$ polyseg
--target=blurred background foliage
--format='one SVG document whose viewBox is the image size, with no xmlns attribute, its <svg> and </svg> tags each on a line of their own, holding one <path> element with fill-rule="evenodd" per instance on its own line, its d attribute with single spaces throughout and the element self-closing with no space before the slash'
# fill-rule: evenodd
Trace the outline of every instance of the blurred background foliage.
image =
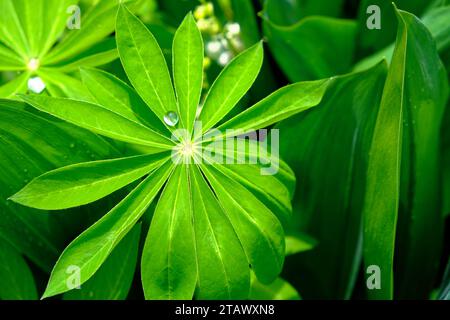
<svg viewBox="0 0 450 320">
<path fill-rule="evenodd" d="M 297 187 L 293 203 L 293 220 L 287 231 L 287 258 L 281 278 L 269 286 L 253 282 L 252 299 L 361 299 L 372 298 L 366 289 L 365 250 L 364 208 L 368 166 L 380 119 L 387 84 L 393 81 L 387 70 L 393 55 L 401 54 L 398 43 L 394 54 L 394 47 L 399 23 L 390 0 L 127 0 L 129 6 L 144 22 L 157 39 L 167 60 L 171 61 L 171 46 L 175 30 L 189 10 L 193 12 L 205 41 L 204 80 L 205 92 L 225 65 L 235 56 L 261 39 L 266 47 L 263 68 L 254 86 L 233 112 L 240 112 L 287 83 L 331 77 L 337 77 L 320 106 L 279 124 L 281 156 L 296 171 Z M 45 287 L 49 272 L 64 247 L 114 203 L 115 194 L 92 205 L 69 210 L 63 214 L 39 212 L 13 204 L 6 199 L 19 190 L 31 179 L 51 169 L 79 162 L 140 153 L 134 146 L 122 145 L 31 110 L 23 103 L 0 99 L 0 299 L 36 299 Z M 79 67 L 98 67 L 128 82 L 117 55 L 114 38 L 114 23 L 118 1 L 94 0 L 34 1 L 35 7 L 43 9 L 30 20 L 22 20 L 22 1 L 0 0 L 0 11 L 12 14 L 0 22 L 0 98 L 14 99 L 16 93 L 37 92 L 30 79 L 39 78 L 44 83 L 43 94 L 96 101 L 84 86 Z M 450 281 L 450 101 L 444 87 L 441 92 L 420 99 L 434 99 L 435 108 L 442 108 L 442 115 L 427 122 L 422 114 L 405 116 L 407 122 L 416 117 L 428 127 L 434 140 L 423 140 L 419 133 L 403 136 L 403 156 L 400 188 L 397 230 L 385 230 L 395 241 L 394 293 L 390 298 L 449 299 Z M 434 38 L 428 42 L 414 23 L 406 24 L 410 43 L 403 46 L 409 60 L 403 70 L 392 62 L 391 67 L 424 86 L 448 86 L 423 77 L 440 73 L 428 65 L 438 65 L 438 60 L 428 60 L 428 51 L 435 43 L 450 80 L 450 0 L 394 0 L 396 6 L 417 16 Z M 138 299 L 143 298 L 137 263 L 142 244 L 140 238 L 141 229 L 147 230 L 152 209 L 147 216 L 121 243 L 94 277 L 79 290 L 64 294 L 64 299 Z M 70 30 L 64 27 L 69 14 L 65 11 L 73 3 L 81 7 L 81 30 Z M 369 30 L 366 26 L 368 5 L 378 5 L 381 10 L 381 29 Z M 411 80 L 400 94 L 410 105 L 417 99 Z M 419 190 L 413 189 L 422 171 L 429 172 L 435 169 Z M 431 143 L 436 146 L 415 157 L 412 150 Z M 29 55 L 39 57 L 41 64 L 36 70 L 30 69 Z M 10 36 L 11 27 L 24 30 L 19 40 Z M 29 52 L 22 52 L 20 41 L 28 44 Z M 418 201 L 423 208 L 416 214 L 414 207 Z M 34 41 L 37 31 L 45 41 Z"/>
</svg>

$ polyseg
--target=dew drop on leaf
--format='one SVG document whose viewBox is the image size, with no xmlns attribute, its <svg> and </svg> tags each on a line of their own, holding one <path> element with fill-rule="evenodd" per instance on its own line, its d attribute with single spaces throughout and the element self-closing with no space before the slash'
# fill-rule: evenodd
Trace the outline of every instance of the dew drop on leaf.
<svg viewBox="0 0 450 320">
<path fill-rule="evenodd" d="M 27 84 L 28 88 L 31 92 L 39 94 L 40 93 L 46 88 L 45 84 L 40 77 L 33 77 L 29 79 Z"/>
<path fill-rule="evenodd" d="M 171 127 L 172 127 L 176 126 L 179 120 L 178 114 L 177 113 L 173 111 L 170 111 L 165 114 L 163 119 L 166 124 Z"/>
</svg>

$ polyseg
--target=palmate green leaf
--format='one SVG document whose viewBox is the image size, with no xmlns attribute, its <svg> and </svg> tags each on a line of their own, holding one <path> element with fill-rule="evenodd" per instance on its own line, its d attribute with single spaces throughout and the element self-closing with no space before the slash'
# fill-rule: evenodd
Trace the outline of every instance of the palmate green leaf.
<svg viewBox="0 0 450 320">
<path fill-rule="evenodd" d="M 194 229 L 192 224 L 193 218 L 192 198 L 189 183 L 189 167 L 182 165 L 177 165 L 164 189 L 156 207 L 145 243 L 142 257 L 141 268 L 142 283 L 146 299 L 152 299 L 156 300 L 163 299 L 177 300 L 193 298 L 197 280 L 197 268 Z"/>
<path fill-rule="evenodd" d="M 190 183 L 194 213 L 193 217 L 194 221 L 194 228 L 196 243 L 196 250 L 198 270 L 198 281 L 196 293 L 196 298 L 201 299 L 245 299 L 248 297 L 250 285 L 250 274 L 246 255 L 234 230 L 227 216 L 215 197 L 215 196 L 197 167 L 191 166 L 190 171 Z"/>
<path fill-rule="evenodd" d="M 178 102 L 178 107 L 180 119 L 183 126 L 191 133 L 193 128 L 197 110 L 200 100 L 202 90 L 203 78 L 203 42 L 201 34 L 197 27 L 192 14 L 188 14 L 180 26 L 175 34 L 173 44 L 173 72 L 174 84 L 176 91 Z"/>
<path fill-rule="evenodd" d="M 303 18 L 294 11 L 301 12 L 301 3 L 297 1 L 293 2 L 282 0 L 267 0 L 263 13 L 263 26 L 264 34 L 267 38 L 269 46 L 280 67 L 292 82 L 319 79 L 347 72 L 351 66 L 356 40 L 357 25 L 354 21 L 321 16 L 311 16 Z"/>
<path fill-rule="evenodd" d="M 97 102 L 104 107 L 132 121 L 143 124 L 161 133 L 168 132 L 162 124 L 160 120 L 155 115 L 147 106 L 143 100 L 139 96 L 130 86 L 113 75 L 100 70 L 90 69 L 81 69 L 81 73 L 84 85 L 86 86 Z"/>
<path fill-rule="evenodd" d="M 173 144 L 171 140 L 148 128 L 135 122 L 129 120 L 120 115 L 98 105 L 86 102 L 62 98 L 53 98 L 40 95 L 20 95 L 21 99 L 29 103 L 39 110 L 50 114 L 64 120 L 105 136 L 121 141 L 165 149 L 169 149 Z"/>
<path fill-rule="evenodd" d="M 273 93 L 253 106 L 221 125 L 218 129 L 223 132 L 229 129 L 235 129 L 234 135 L 242 134 L 272 125 L 302 111 L 306 110 L 319 104 L 327 88 L 332 80 L 328 79 L 308 82 L 302 82 L 286 86 Z"/>
<path fill-rule="evenodd" d="M 116 37 L 117 45 L 121 61 L 127 75 L 134 88 L 152 111 L 162 120 L 164 116 L 168 111 L 177 111 L 177 104 L 170 76 L 163 54 L 154 37 L 141 21 L 137 18 L 124 6 L 120 6 L 116 23 Z"/>
<path fill-rule="evenodd" d="M 172 163 L 168 162 L 162 166 L 151 174 L 142 182 L 125 198 L 115 207 L 98 221 L 69 244 L 60 257 L 53 270 L 43 298 L 52 296 L 69 290 L 66 283 L 67 277 L 66 271 L 69 266 L 74 265 L 80 267 L 80 275 L 81 285 L 92 277 L 120 241 L 128 232 L 145 212 L 158 193 L 171 171 Z"/>
<path fill-rule="evenodd" d="M 385 87 L 375 129 L 369 158 L 364 216 L 364 261 L 366 266 L 377 265 L 382 269 L 381 290 L 368 290 L 369 298 L 393 299 L 394 293 L 394 248 L 397 237 L 398 254 L 396 258 L 399 275 L 396 280 L 398 296 L 405 298 L 422 298 L 428 294 L 436 272 L 434 261 L 439 259 L 443 228 L 439 189 L 439 141 L 440 129 L 447 93 L 446 73 L 439 59 L 434 42 L 429 32 L 417 18 L 411 14 L 401 11 L 397 11 L 399 26 L 395 50 Z"/>
<path fill-rule="evenodd" d="M 202 133 L 206 132 L 219 122 L 223 117 L 229 113 L 250 88 L 254 82 L 261 68 L 263 60 L 263 53 L 262 42 L 256 44 L 239 55 L 228 64 L 222 71 L 216 79 L 210 89 L 206 97 L 199 119 L 202 124 Z"/>
<path fill-rule="evenodd" d="M 109 160 L 105 160 L 82 163 L 60 168 L 46 173 L 33 180 L 24 188 L 9 199 L 17 203 L 34 208 L 45 210 L 57 210 L 70 208 L 90 203 L 102 198 L 140 178 L 160 166 L 169 156 L 166 152 L 154 155 L 141 155 L 124 158 Z"/>
<path fill-rule="evenodd" d="M 26 262 L 20 254 L 4 240 L 0 238 L 0 279 L 2 279 L 0 290 L 0 300 L 37 300 L 37 290 L 33 276 Z"/>
<path fill-rule="evenodd" d="M 133 228 L 120 242 L 96 273 L 79 289 L 72 290 L 64 294 L 63 299 L 66 300 L 122 300 L 126 299 L 132 284 L 133 278 L 137 264 L 138 256 L 139 243 L 141 231 L 141 225 L 137 224 Z"/>
<path fill-rule="evenodd" d="M 319 105 L 304 113 L 297 115 L 278 124 L 276 128 L 280 130 L 280 155 L 294 170 L 298 183 L 293 200 L 293 218 L 286 232 L 288 236 L 300 231 L 313 237 L 320 245 L 307 252 L 289 257 L 286 261 L 284 274 L 287 280 L 301 290 L 302 296 L 307 299 L 350 299 L 361 262 L 361 230 L 367 158 L 386 74 L 386 64 L 382 63 L 364 72 L 336 77 L 329 86 Z"/>
<path fill-rule="evenodd" d="M 280 272 L 283 264 L 285 248 L 284 233 L 281 224 L 272 212 L 265 206 L 249 191 L 240 184 L 231 179 L 210 165 L 201 165 L 202 171 L 207 178 L 238 236 L 246 254 L 248 261 L 259 280 L 264 283 L 269 283 L 273 281 Z"/>
<path fill-rule="evenodd" d="M 64 225 L 69 218 L 23 207 L 5 199 L 17 192 L 33 178 L 58 167 L 65 166 L 75 163 L 120 156 L 116 151 L 102 139 L 89 132 L 65 123 L 55 123 L 24 110 L 25 104 L 6 100 L 0 100 L 0 210 L 2 218 L 0 220 L 0 236 L 9 241 L 17 250 L 25 255 L 39 267 L 44 270 L 49 272 L 61 249 L 61 245 L 68 240 L 67 229 Z M 78 211 L 69 216 L 76 218 L 82 212 Z"/>
</svg>

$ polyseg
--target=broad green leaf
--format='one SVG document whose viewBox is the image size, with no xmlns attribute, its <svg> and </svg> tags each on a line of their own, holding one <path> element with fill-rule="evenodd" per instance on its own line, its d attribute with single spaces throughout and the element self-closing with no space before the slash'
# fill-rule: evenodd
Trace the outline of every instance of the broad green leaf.
<svg viewBox="0 0 450 320">
<path fill-rule="evenodd" d="M 292 234 L 290 234 L 286 236 L 286 255 L 291 255 L 299 253 L 310 250 L 317 246 L 317 240 L 305 234 L 296 232 L 298 233 Z"/>
<path fill-rule="evenodd" d="M 443 243 L 444 225 L 444 220 L 442 216 L 442 191 L 440 184 L 443 174 L 443 167 L 441 161 L 441 126 L 446 126 L 443 119 L 449 91 L 447 81 L 446 72 L 439 58 L 435 42 L 430 33 L 422 23 L 414 16 L 401 10 L 399 18 L 407 31 L 407 41 L 402 53 L 406 56 L 403 90 L 403 105 L 404 111 L 401 172 L 400 210 L 398 215 L 397 246 L 395 288 L 395 296 L 401 299 L 426 299 L 433 288 L 433 283 L 438 272 L 438 266 L 436 262 L 441 258 L 441 247 Z"/>
<path fill-rule="evenodd" d="M 394 12 L 392 9 L 392 3 L 395 2 L 396 6 L 404 10 L 412 13 L 416 15 L 421 15 L 424 11 L 431 1 L 415 0 L 397 0 L 393 1 L 379 0 L 362 0 L 359 5 L 358 16 L 358 38 L 357 45 L 360 54 L 367 54 L 382 49 L 394 41 L 398 23 Z M 377 5 L 380 9 L 380 17 L 381 29 L 369 29 L 367 26 L 367 22 L 373 13 L 367 13 L 368 6 Z M 382 56 L 377 62 L 376 60 L 374 64 L 382 60 Z"/>
<path fill-rule="evenodd" d="M 277 278 L 275 281 L 270 284 L 264 284 L 258 281 L 258 280 L 254 275 L 252 278 L 252 285 L 251 289 L 250 300 L 301 300 L 300 296 L 294 287 L 286 281 L 281 278 Z"/>
<path fill-rule="evenodd" d="M 202 175 L 197 166 L 190 166 L 190 177 L 193 207 L 194 209 L 194 225 L 196 244 L 196 250 L 198 269 L 198 277 L 197 288 L 195 296 L 198 299 L 247 299 L 250 286 L 250 272 L 246 255 L 234 230 L 227 216 L 218 202 L 215 196 Z"/>
<path fill-rule="evenodd" d="M 136 92 L 130 86 L 113 75 L 100 70 L 90 69 L 81 69 L 82 80 L 85 85 L 99 104 L 108 109 L 132 121 L 143 124 L 159 132 L 163 133 L 167 131 L 161 122 L 142 100 Z"/>
<path fill-rule="evenodd" d="M 263 26 L 264 34 L 267 38 L 269 46 L 276 60 L 289 79 L 293 82 L 318 79 L 328 77 L 347 72 L 352 64 L 356 39 L 357 24 L 353 21 L 321 16 L 309 16 L 304 18 L 296 17 L 297 20 L 288 19 L 279 17 L 281 7 L 288 7 L 288 14 L 296 15 L 294 10 L 299 8 L 298 1 L 292 2 L 273 0 L 267 0 L 265 4 L 265 8 L 263 12 Z"/>
<path fill-rule="evenodd" d="M 114 25 L 118 6 L 122 3 L 127 3 L 134 0 L 111 0 L 109 1 L 98 1 L 94 6 L 90 7 L 86 13 L 81 13 L 80 29 L 74 29 L 67 33 L 67 36 L 52 50 L 45 57 L 43 61 L 46 65 L 58 63 L 66 59 L 71 58 L 92 46 L 110 34 L 114 31 Z M 67 18 L 69 15 L 65 14 Z"/>
<path fill-rule="evenodd" d="M 425 14 L 422 19 L 422 23 L 428 28 L 436 42 L 437 48 L 440 52 L 450 47 L 450 26 L 448 22 L 450 18 L 450 6 L 445 6 L 443 7 L 439 7 L 431 10 Z M 358 71 L 366 69 L 385 59 L 389 62 L 391 61 L 394 50 L 394 44 L 391 44 L 383 49 L 361 60 L 354 66 L 353 70 Z"/>
<path fill-rule="evenodd" d="M 27 82 L 29 78 L 30 74 L 29 72 L 24 72 L 12 80 L 0 86 L 0 98 L 12 98 L 18 93 L 25 93 L 27 90 Z"/>
<path fill-rule="evenodd" d="M 18 191 L 33 178 L 53 169 L 75 163 L 120 156 L 117 152 L 101 138 L 89 132 L 65 123 L 55 123 L 25 111 L 25 104 L 13 101 L 0 100 L 0 210 L 2 217 L 0 221 L 0 236 L 6 239 L 17 249 L 42 269 L 49 272 L 59 253 L 64 248 L 60 247 L 72 235 L 67 231 L 80 223 L 75 219 L 80 218 L 81 210 L 67 212 L 69 215 L 55 215 L 17 205 L 6 199 Z M 71 218 L 75 220 L 70 223 Z"/>
<path fill-rule="evenodd" d="M 170 168 L 172 164 L 169 162 L 151 174 L 142 182 L 124 199 L 115 207 L 92 226 L 84 232 L 73 241 L 69 245 L 63 252 L 56 264 L 53 270 L 43 298 L 50 297 L 69 290 L 66 283 L 68 275 L 66 272 L 70 266 L 78 266 L 80 273 L 80 285 L 90 279 L 100 267 L 120 241 L 126 235 L 145 212 L 158 193 L 171 171 Z"/>
<path fill-rule="evenodd" d="M 367 164 L 367 157 L 386 75 L 386 64 L 382 63 L 365 72 L 336 77 L 329 86 L 323 98 L 318 106 L 284 121 L 276 126 L 280 133 L 280 157 L 285 160 L 294 171 L 298 182 L 293 199 L 293 218 L 290 225 L 286 230 L 287 234 L 302 232 L 312 236 L 320 245 L 305 253 L 289 257 L 286 261 L 284 274 L 287 280 L 301 290 L 302 296 L 307 299 L 350 299 L 361 262 L 361 236 L 362 212 Z"/>
<path fill-rule="evenodd" d="M 306 110 L 319 104 L 329 85 L 332 79 L 325 79 L 308 82 L 302 82 L 286 86 L 273 93 L 267 97 L 217 128 L 223 132 L 229 129 L 236 129 L 235 135 L 245 133 L 269 126 L 302 111 Z"/>
<path fill-rule="evenodd" d="M 229 113 L 250 88 L 255 80 L 260 70 L 263 60 L 263 52 L 262 43 L 258 43 L 253 46 L 242 53 L 232 60 L 222 71 L 216 79 L 210 89 L 206 97 L 200 116 L 200 121 L 202 121 L 202 132 L 206 132 L 219 122 L 223 117 Z"/>
<path fill-rule="evenodd" d="M 0 0 L 0 12 L 2 12 L 2 16 L 7 18 L 2 18 L 0 21 L 0 40 L 17 53 L 24 59 L 28 58 L 30 54 L 30 48 L 26 37 L 26 33 L 23 27 L 19 18 L 21 14 L 15 7 L 16 0 Z"/>
<path fill-rule="evenodd" d="M 142 155 L 125 158 L 88 162 L 76 164 L 50 171 L 34 179 L 21 190 L 9 199 L 15 202 L 26 206 L 44 210 L 58 210 L 65 209 L 87 204 L 102 198 L 140 178 L 159 167 L 164 162 L 168 159 L 169 155 L 164 153 L 153 155 Z"/>
<path fill-rule="evenodd" d="M 167 112 L 173 111 L 177 112 L 177 104 L 169 72 L 162 52 L 155 38 L 142 22 L 137 18 L 124 6 L 120 6 L 116 23 L 116 39 L 119 53 L 122 64 L 130 81 L 137 92 L 147 104 L 150 109 L 162 120 Z"/>
<path fill-rule="evenodd" d="M 193 225 L 193 211 L 189 172 L 188 165 L 177 165 L 174 170 L 162 193 L 155 210 L 142 254 L 141 269 L 141 275 L 145 298 L 155 300 L 167 299 L 171 300 L 192 299 L 195 290 L 197 279 L 197 265 L 194 230 Z"/>
<path fill-rule="evenodd" d="M 0 292 L 0 300 L 37 300 L 38 297 L 34 279 L 30 269 L 27 264 L 27 263 L 19 253 L 12 247 L 2 239 L 0 237 L 0 277 L 1 281 Z"/>
<path fill-rule="evenodd" d="M 175 34 L 173 44 L 173 72 L 174 84 L 176 91 L 178 102 L 178 107 L 180 119 L 183 126 L 190 134 L 192 131 L 202 90 L 203 78 L 203 42 L 201 34 L 191 13 L 189 13 L 184 20 Z"/>
<path fill-rule="evenodd" d="M 253 194 L 240 184 L 226 176 L 216 169 L 211 165 L 202 165 L 201 167 L 203 172 L 207 178 L 238 236 L 246 254 L 248 261 L 259 280 L 264 283 L 270 283 L 277 277 L 283 266 L 285 248 L 284 233 L 281 224 L 273 213 L 256 198 Z"/>
<path fill-rule="evenodd" d="M 376 124 L 369 158 L 364 213 L 364 261 L 366 266 L 377 265 L 381 270 L 381 290 L 368 290 L 368 297 L 378 299 L 392 299 L 394 295 L 394 251 L 397 237 L 398 255 L 396 259 L 399 276 L 396 280 L 398 296 L 405 298 L 422 297 L 429 292 L 431 284 L 437 270 L 434 263 L 439 257 L 443 228 L 439 190 L 436 189 L 439 184 L 439 134 L 447 93 L 447 86 L 445 72 L 439 59 L 434 42 L 429 32 L 417 18 L 410 14 L 402 11 L 397 11 L 399 26 L 395 50 L 385 87 Z"/>
<path fill-rule="evenodd" d="M 141 225 L 137 224 L 133 228 L 120 242 L 96 273 L 79 289 L 72 290 L 64 294 L 64 300 L 123 300 L 127 298 L 129 291 L 131 287 L 138 259 L 138 253 L 141 230 Z"/>
<path fill-rule="evenodd" d="M 29 103 L 37 109 L 74 124 L 102 135 L 121 141 L 165 149 L 169 149 L 174 144 L 171 140 L 159 134 L 144 126 L 129 120 L 120 115 L 109 110 L 99 105 L 86 102 L 62 98 L 53 98 L 40 95 L 33 95 L 29 96 L 21 95 L 21 99 Z"/>
</svg>

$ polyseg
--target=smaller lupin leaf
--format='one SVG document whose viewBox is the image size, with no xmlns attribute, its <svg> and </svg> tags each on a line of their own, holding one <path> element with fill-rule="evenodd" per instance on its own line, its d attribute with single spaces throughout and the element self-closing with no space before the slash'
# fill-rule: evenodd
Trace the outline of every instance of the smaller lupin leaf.
<svg viewBox="0 0 450 320">
<path fill-rule="evenodd" d="M 53 98 L 41 95 L 19 95 L 23 100 L 29 103 L 39 110 L 50 114 L 61 119 L 105 136 L 121 141 L 160 148 L 165 149 L 169 149 L 173 146 L 173 142 L 169 139 L 159 134 L 144 126 L 129 120 L 120 115 L 109 110 L 99 105 L 76 100 L 61 98 Z"/>
<path fill-rule="evenodd" d="M 192 15 L 188 14 L 175 34 L 173 44 L 173 67 L 174 83 L 177 95 L 180 118 L 184 128 L 191 132 L 194 124 L 197 109 L 200 99 L 202 89 L 203 65 L 203 42 L 201 34 Z"/>
<path fill-rule="evenodd" d="M 65 209 L 87 204 L 95 201 L 104 197 L 136 180 L 160 166 L 169 156 L 167 153 L 152 155 L 142 155 L 110 160 L 105 160 L 82 163 L 63 167 L 46 173 L 38 177 L 29 183 L 21 190 L 10 198 L 12 200 L 23 205 L 44 210 L 56 210 Z"/>
<path fill-rule="evenodd" d="M 212 85 L 206 97 L 200 116 L 202 123 L 202 130 L 205 132 L 210 129 L 229 113 L 250 88 L 256 79 L 262 65 L 263 59 L 263 47 L 261 42 L 259 42 L 236 57 L 224 68 Z"/>
<path fill-rule="evenodd" d="M 73 289 L 67 285 L 68 275 L 67 271 L 73 266 L 79 267 L 80 285 L 89 280 L 92 276 L 100 267 L 107 258 L 113 249 L 135 224 L 145 212 L 158 193 L 171 171 L 172 163 L 168 162 L 160 168 L 152 173 L 123 200 L 103 217 L 74 240 L 69 245 L 63 252 L 57 262 L 51 274 L 49 282 L 42 298 L 53 296 Z"/>
</svg>

